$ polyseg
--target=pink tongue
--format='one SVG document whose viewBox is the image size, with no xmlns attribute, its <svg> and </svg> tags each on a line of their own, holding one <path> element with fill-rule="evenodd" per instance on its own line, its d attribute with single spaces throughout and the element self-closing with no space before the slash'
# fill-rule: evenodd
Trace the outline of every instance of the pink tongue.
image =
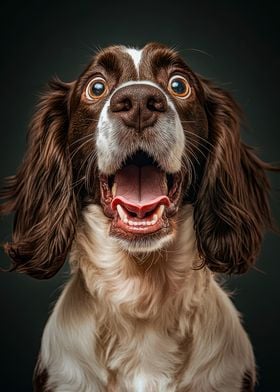
<svg viewBox="0 0 280 392">
<path fill-rule="evenodd" d="M 140 167 L 133 165 L 128 165 L 115 174 L 116 193 L 111 205 L 112 209 L 116 209 L 116 205 L 120 204 L 125 207 L 128 211 L 136 213 L 137 215 L 141 217 L 146 213 L 156 208 L 160 203 L 170 207 L 170 201 L 166 194 L 167 193 L 165 183 L 165 173 L 152 165 Z"/>
</svg>

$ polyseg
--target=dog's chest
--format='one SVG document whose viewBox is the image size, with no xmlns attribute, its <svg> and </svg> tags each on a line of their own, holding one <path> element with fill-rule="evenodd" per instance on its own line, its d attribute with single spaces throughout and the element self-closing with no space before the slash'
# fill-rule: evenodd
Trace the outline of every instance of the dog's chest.
<svg viewBox="0 0 280 392">
<path fill-rule="evenodd" d="M 174 383 L 177 372 L 182 356 L 178 355 L 180 347 L 178 342 L 174 337 L 166 336 L 161 333 L 151 329 L 147 329 L 142 334 L 117 343 L 110 356 L 107 363 L 108 369 L 112 369 L 112 376 L 109 382 L 114 390 L 142 392 L 147 391 L 153 392 L 156 391 L 170 392 L 174 391 Z"/>
</svg>

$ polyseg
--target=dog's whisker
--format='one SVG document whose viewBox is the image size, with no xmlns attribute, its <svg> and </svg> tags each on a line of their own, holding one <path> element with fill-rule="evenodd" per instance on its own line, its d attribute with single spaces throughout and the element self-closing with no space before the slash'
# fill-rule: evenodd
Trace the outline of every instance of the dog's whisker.
<svg viewBox="0 0 280 392">
<path fill-rule="evenodd" d="M 200 151 L 204 151 L 205 149 L 205 151 L 210 153 L 212 152 L 212 148 L 211 148 L 203 143 L 202 141 L 191 138 L 188 138 L 187 141 L 187 143 L 191 143 L 196 146 L 200 148 Z"/>
<path fill-rule="evenodd" d="M 90 190 L 90 176 L 93 163 L 95 161 L 96 157 L 96 152 L 94 151 L 92 151 L 88 159 L 88 165 L 87 163 L 85 178 L 86 176 L 86 184 L 85 182 L 86 189 Z"/>
<path fill-rule="evenodd" d="M 71 160 L 73 160 L 77 153 L 86 145 L 92 141 L 93 140 L 89 139 L 85 141 L 75 149 L 71 152 L 70 157 Z"/>
<path fill-rule="evenodd" d="M 69 143 L 69 147 L 72 147 L 73 145 L 78 143 L 83 140 L 88 138 L 92 138 L 94 134 L 95 133 L 92 133 L 88 134 L 76 140 L 70 144 Z"/>
<path fill-rule="evenodd" d="M 91 117 L 86 117 L 83 119 L 88 120 L 93 122 L 97 122 L 98 124 L 99 120 L 98 119 Z"/>
<path fill-rule="evenodd" d="M 188 123 L 197 124 L 197 121 L 193 120 L 180 120 L 181 123 Z"/>
<path fill-rule="evenodd" d="M 82 171 L 86 164 L 87 165 L 89 162 L 89 160 L 91 156 L 91 154 L 95 153 L 95 157 L 96 157 L 96 153 L 94 151 L 90 151 L 90 152 L 87 157 L 83 160 L 83 162 L 80 167 L 78 173 L 78 177 L 79 177 Z M 87 175 L 86 173 L 84 176 L 85 179 L 87 176 Z M 86 172 L 87 174 L 87 169 L 86 168 Z"/>
<path fill-rule="evenodd" d="M 72 183 L 72 187 L 73 189 L 80 185 L 81 183 L 82 185 L 85 180 L 85 176 L 80 177 L 79 179 Z"/>
<path fill-rule="evenodd" d="M 206 159 L 207 159 L 207 155 L 205 153 L 200 147 L 200 146 L 196 144 L 192 141 L 189 140 L 187 144 L 187 147 L 190 147 L 190 151 L 193 147 L 194 150 L 198 151 L 200 155 L 204 157 Z M 197 159 L 198 161 L 198 158 Z"/>
<path fill-rule="evenodd" d="M 200 139 L 202 143 L 203 147 L 205 142 L 207 144 L 214 148 L 214 146 L 210 141 L 205 138 L 201 136 L 196 133 L 190 131 L 184 128 L 184 131 L 189 134 L 196 138 Z M 206 149 L 206 146 L 205 147 Z"/>
</svg>

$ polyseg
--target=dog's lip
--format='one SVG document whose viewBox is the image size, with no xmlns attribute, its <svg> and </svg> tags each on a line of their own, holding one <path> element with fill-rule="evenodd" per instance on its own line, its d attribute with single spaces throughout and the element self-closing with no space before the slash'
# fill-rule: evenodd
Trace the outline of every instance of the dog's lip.
<svg viewBox="0 0 280 392">
<path fill-rule="evenodd" d="M 111 204 L 111 208 L 114 210 L 115 209 L 119 210 L 118 209 L 119 206 L 125 207 L 128 212 L 133 213 L 134 213 L 140 218 L 144 218 L 146 214 L 147 214 L 152 211 L 158 206 L 162 205 L 163 206 L 170 206 L 170 201 L 168 197 L 166 196 L 160 196 L 145 204 L 139 204 L 133 203 L 121 196 L 117 196 L 119 197 L 114 197 Z"/>
</svg>

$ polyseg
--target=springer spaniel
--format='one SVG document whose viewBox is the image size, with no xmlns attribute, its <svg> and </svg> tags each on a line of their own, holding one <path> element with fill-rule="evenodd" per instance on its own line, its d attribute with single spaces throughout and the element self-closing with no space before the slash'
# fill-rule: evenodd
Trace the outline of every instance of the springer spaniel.
<svg viewBox="0 0 280 392">
<path fill-rule="evenodd" d="M 12 269 L 40 279 L 51 278 L 61 267 L 69 253 L 71 276 L 50 317 L 43 334 L 41 350 L 34 377 L 34 391 L 69 392 L 127 391 L 132 392 L 229 392 L 254 391 L 255 369 L 253 350 L 232 302 L 217 282 L 215 273 L 243 273 L 253 264 L 259 251 L 264 229 L 272 225 L 268 201 L 269 185 L 265 171 L 274 168 L 260 160 L 252 149 L 240 141 L 240 111 L 230 94 L 194 73 L 176 52 L 162 45 L 153 43 L 139 50 L 116 45 L 100 51 L 78 79 L 73 83 L 50 82 L 49 89 L 42 97 L 30 127 L 27 152 L 17 175 L 8 179 L 2 193 L 1 213 L 15 212 L 13 240 L 4 247 L 13 261 Z"/>
</svg>

